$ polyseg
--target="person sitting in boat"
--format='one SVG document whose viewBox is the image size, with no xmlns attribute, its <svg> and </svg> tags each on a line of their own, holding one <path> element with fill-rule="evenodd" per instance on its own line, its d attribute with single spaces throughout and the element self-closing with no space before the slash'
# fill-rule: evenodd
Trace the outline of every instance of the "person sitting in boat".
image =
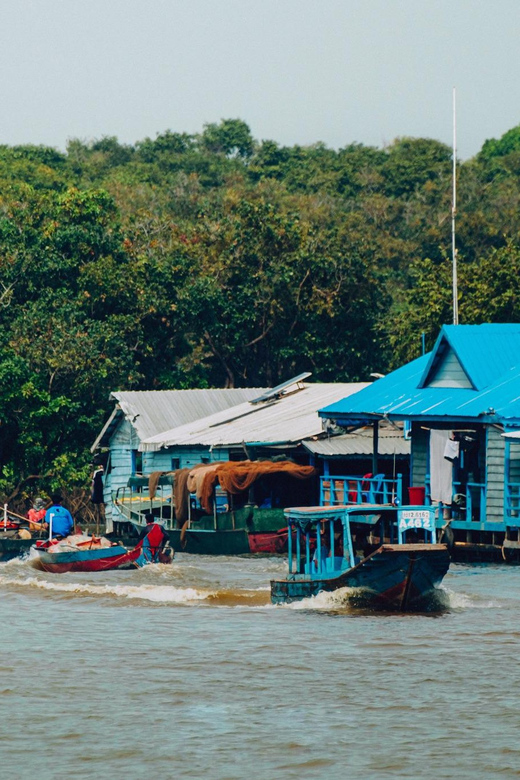
<svg viewBox="0 0 520 780">
<path fill-rule="evenodd" d="M 166 546 L 169 542 L 169 537 L 164 527 L 163 523 L 164 521 L 156 519 L 152 513 L 145 514 L 145 519 L 147 524 L 142 530 L 139 536 L 139 540 L 143 540 L 152 530 L 154 528 L 158 528 L 161 533 L 161 538 L 158 545 L 154 550 L 154 558 L 156 557 L 160 559 L 164 551 Z"/>
<path fill-rule="evenodd" d="M 36 531 L 40 530 L 42 521 L 44 521 L 46 512 L 45 507 L 45 501 L 41 498 L 36 498 L 32 507 L 27 514 L 29 522 L 29 531 Z"/>
<path fill-rule="evenodd" d="M 66 508 L 62 506 L 62 496 L 56 493 L 51 496 L 52 504 L 45 514 L 45 527 L 49 529 L 52 537 L 59 539 L 67 537 L 74 528 L 74 521 L 71 514 Z"/>
<path fill-rule="evenodd" d="M 323 530 L 321 531 L 320 548 L 320 554 L 318 557 L 318 547 L 316 547 L 313 558 L 313 567 L 315 572 L 322 571 L 324 568 L 324 564 L 326 560 L 330 555 L 330 551 L 327 542 L 327 533 Z"/>
</svg>

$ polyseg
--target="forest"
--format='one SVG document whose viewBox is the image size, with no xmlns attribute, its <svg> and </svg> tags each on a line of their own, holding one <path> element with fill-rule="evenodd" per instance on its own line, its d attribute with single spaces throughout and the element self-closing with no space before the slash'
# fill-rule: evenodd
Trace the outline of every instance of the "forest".
<svg viewBox="0 0 520 780">
<path fill-rule="evenodd" d="M 451 321 L 451 148 L 433 139 L 401 138 L 381 149 L 353 142 L 336 151 L 322 144 L 286 147 L 269 140 L 256 141 L 244 120 L 228 119 L 206 125 L 198 135 L 167 131 L 127 146 L 111 136 L 91 141 L 71 139 L 65 152 L 42 146 L 0 146 L 0 492 L 4 497 L 88 484 L 92 456 L 89 449 L 112 408 L 108 393 L 115 390 L 258 386 L 272 385 L 309 370 L 313 381 L 367 381 L 371 372 L 383 373 L 421 354 L 421 333 L 431 349 L 440 326 Z M 520 320 L 520 125 L 498 139 L 487 140 L 475 158 L 457 164 L 457 213 L 460 323 L 509 322 Z"/>
</svg>

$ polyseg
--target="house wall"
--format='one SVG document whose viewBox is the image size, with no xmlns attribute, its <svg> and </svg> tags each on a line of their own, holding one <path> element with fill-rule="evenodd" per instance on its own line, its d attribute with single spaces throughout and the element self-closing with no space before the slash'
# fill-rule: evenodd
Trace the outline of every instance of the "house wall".
<svg viewBox="0 0 520 780">
<path fill-rule="evenodd" d="M 504 514 L 504 467 L 505 441 L 502 435 L 502 431 L 492 426 L 487 427 L 486 446 L 486 480 L 487 484 L 486 499 L 486 520 L 489 522 L 502 522 Z"/>
<path fill-rule="evenodd" d="M 179 460 L 179 468 L 185 468 L 192 467 L 201 463 L 205 458 L 209 462 L 225 461 L 229 460 L 229 451 L 227 448 L 210 450 L 210 447 L 169 447 L 153 453 L 144 453 L 148 456 L 146 459 L 146 469 L 143 469 L 144 473 L 150 473 L 153 471 L 171 471 L 173 467 L 173 460 Z"/>
<path fill-rule="evenodd" d="M 108 525 L 110 525 L 112 514 L 111 498 L 117 489 L 126 485 L 129 477 L 132 473 L 132 452 L 138 448 L 139 440 L 135 430 L 128 420 L 124 419 L 116 429 L 109 442 L 110 454 L 110 468 L 106 476 L 104 484 L 105 511 Z"/>
<path fill-rule="evenodd" d="M 133 452 L 138 450 L 140 441 L 134 428 L 127 420 L 123 420 L 109 441 L 111 467 L 105 479 L 104 490 L 106 516 L 109 523 L 112 517 L 112 497 L 119 488 L 126 487 L 129 477 L 133 475 Z M 209 447 L 173 447 L 154 452 L 142 452 L 142 473 L 146 475 L 156 471 L 171 472 L 174 467 L 174 459 L 179 460 L 179 468 L 193 467 L 206 459 L 210 462 L 229 460 L 229 450 L 225 448 L 211 451 Z"/>
<path fill-rule="evenodd" d="M 512 442 L 510 445 L 510 458 L 509 481 L 515 483 L 520 483 L 520 443 Z"/>
<path fill-rule="evenodd" d="M 449 349 L 436 371 L 433 379 L 428 384 L 429 387 L 471 388 L 472 386 L 466 374 L 453 350 Z"/>
<path fill-rule="evenodd" d="M 413 423 L 412 427 L 411 448 L 411 486 L 419 487 L 424 486 L 427 472 L 428 464 L 429 436 L 429 431 L 423 429 L 419 423 Z"/>
</svg>

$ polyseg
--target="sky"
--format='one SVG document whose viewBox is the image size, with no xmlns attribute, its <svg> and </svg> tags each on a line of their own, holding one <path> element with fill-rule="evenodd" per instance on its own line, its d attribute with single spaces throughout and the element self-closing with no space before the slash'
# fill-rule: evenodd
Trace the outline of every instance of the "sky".
<svg viewBox="0 0 520 780">
<path fill-rule="evenodd" d="M 519 76 L 520 0 L 244 0 L 0 0 L 0 144 L 44 144 L 65 150 L 68 139 L 95 140 L 109 135 L 129 144 L 166 131 L 199 133 L 207 123 L 238 117 L 248 123 L 256 140 L 271 139 L 283 145 L 324 143 L 334 149 L 356 142 L 381 148 L 401 136 L 430 137 L 452 145 L 452 89 L 456 88 L 458 157 L 465 160 L 477 153 L 486 139 L 498 136 L 520 123 L 520 80 Z"/>
</svg>

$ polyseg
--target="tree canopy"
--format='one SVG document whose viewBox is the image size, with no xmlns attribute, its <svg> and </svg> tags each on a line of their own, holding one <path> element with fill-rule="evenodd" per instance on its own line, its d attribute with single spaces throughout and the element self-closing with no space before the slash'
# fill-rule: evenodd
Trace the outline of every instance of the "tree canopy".
<svg viewBox="0 0 520 780">
<path fill-rule="evenodd" d="M 399 138 L 383 150 L 354 143 L 336 151 L 319 142 L 311 146 L 282 146 L 272 140 L 256 141 L 244 120 L 226 119 L 206 125 L 199 135 L 167 131 L 129 146 L 110 136 L 87 142 L 72 138 L 65 153 L 43 146 L 0 146 L 0 473 L 0 492 L 31 475 L 43 475 L 49 485 L 83 483 L 88 476 L 89 448 L 109 411 L 108 396 L 112 390 L 272 385 L 308 369 L 316 381 L 365 381 L 372 371 L 384 372 L 420 354 L 422 332 L 430 347 L 441 325 L 451 320 L 450 212 L 451 206 L 451 149 L 432 139 Z M 497 140 L 488 140 L 475 158 L 457 165 L 460 322 L 513 321 L 520 318 L 520 127 L 516 127 Z"/>
</svg>

